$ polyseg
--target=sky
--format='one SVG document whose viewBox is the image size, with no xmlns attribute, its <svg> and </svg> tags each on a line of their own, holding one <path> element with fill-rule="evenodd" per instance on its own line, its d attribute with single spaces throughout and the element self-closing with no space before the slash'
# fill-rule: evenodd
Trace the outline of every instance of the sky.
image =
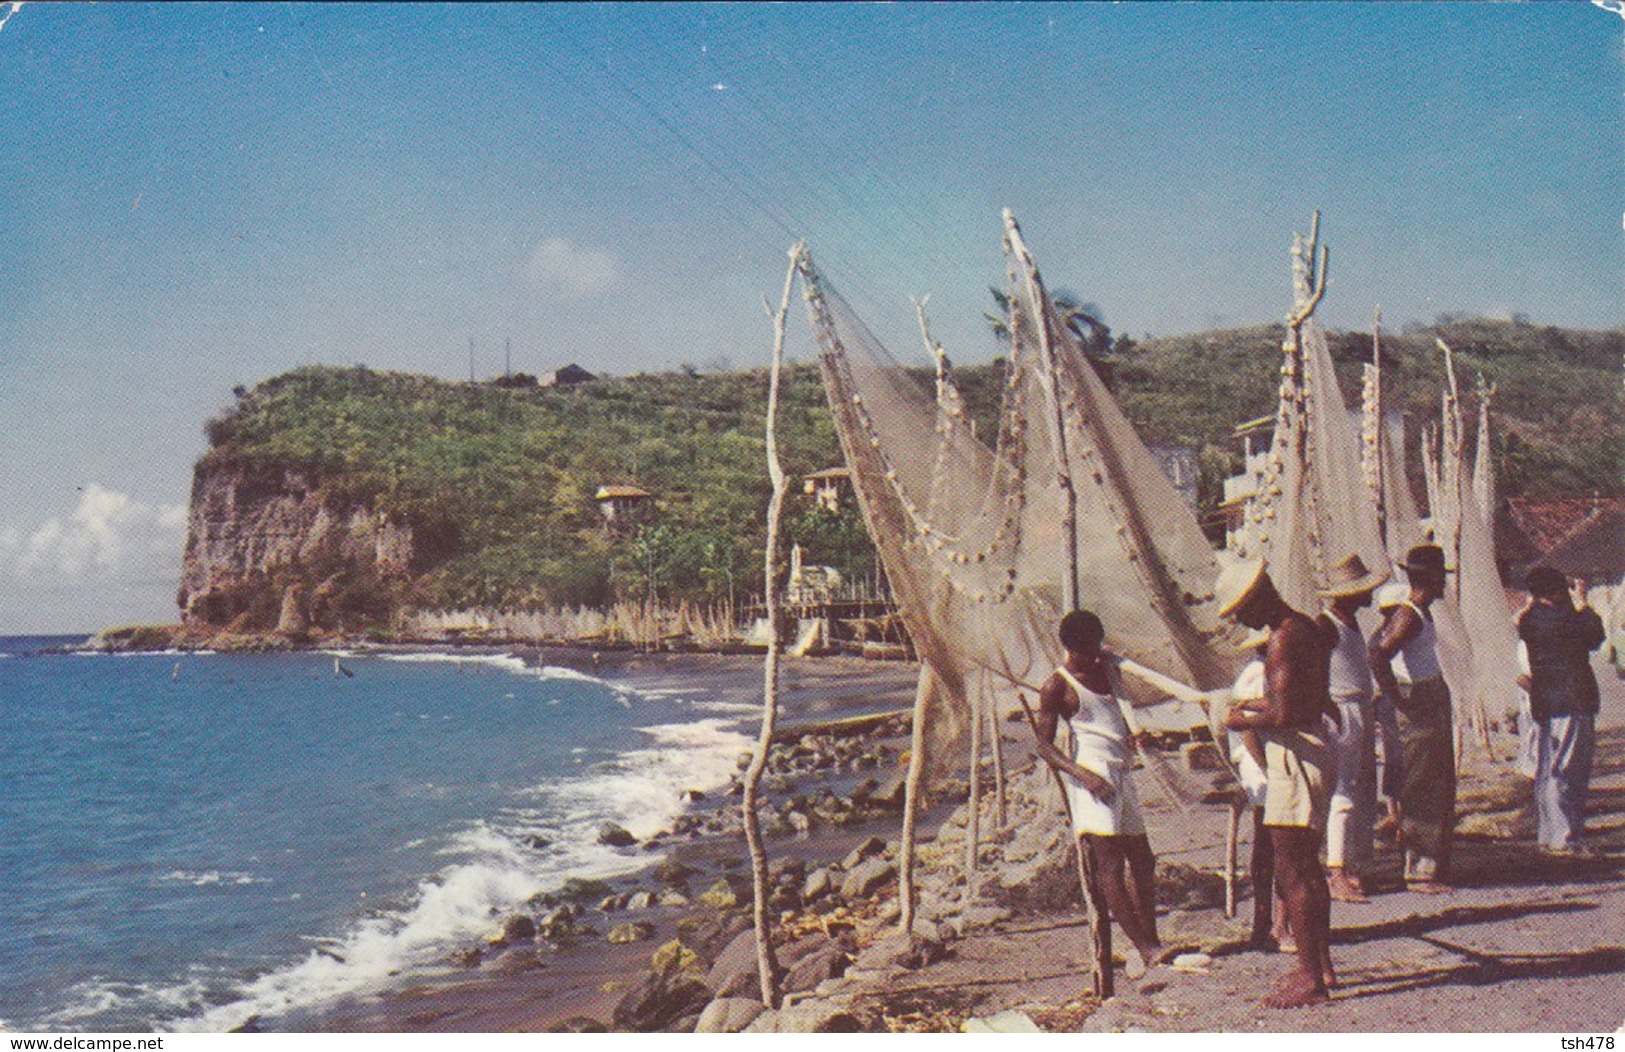
<svg viewBox="0 0 1625 1052">
<path fill-rule="evenodd" d="M 930 294 L 931 326 L 956 361 L 984 361 L 996 352 L 982 313 L 1004 278 L 999 211 L 1013 209 L 1049 283 L 1101 306 L 1112 329 L 1142 337 L 1275 320 L 1290 306 L 1288 248 L 1318 207 L 1332 268 L 1321 316 L 1333 328 L 1366 328 L 1376 305 L 1393 327 L 1450 313 L 1525 315 L 1535 322 L 1596 329 L 1621 325 L 1625 170 L 1625 18 L 1591 3 L 406 6 L 0 3 L 0 633 L 89 631 L 112 623 L 173 620 L 192 465 L 205 449 L 202 423 L 231 404 L 231 390 L 313 362 L 459 377 L 514 369 L 537 373 L 574 361 L 599 374 L 764 364 L 772 346 L 763 297 L 778 299 L 789 245 L 804 237 L 821 269 L 900 357 L 921 352 L 910 298 Z M 792 318 L 790 356 L 809 354 L 805 319 Z"/>
</svg>

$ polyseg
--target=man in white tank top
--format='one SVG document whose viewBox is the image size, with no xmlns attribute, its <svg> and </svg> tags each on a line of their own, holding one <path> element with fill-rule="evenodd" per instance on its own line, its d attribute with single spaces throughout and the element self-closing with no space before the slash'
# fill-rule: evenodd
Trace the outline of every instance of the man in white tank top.
<svg viewBox="0 0 1625 1052">
<path fill-rule="evenodd" d="M 1059 635 L 1066 654 L 1063 664 L 1042 684 L 1036 730 L 1039 757 L 1062 775 L 1074 831 L 1089 854 L 1100 886 L 1103 921 L 1116 920 L 1141 957 L 1126 969 L 1131 978 L 1164 961 L 1168 953 L 1159 940 L 1156 925 L 1155 862 L 1129 769 L 1131 762 L 1130 732 L 1117 698 L 1111 657 L 1103 650 L 1104 629 L 1099 617 L 1088 611 L 1072 611 L 1061 620 Z M 1072 740 L 1069 753 L 1057 747 L 1054 740 L 1061 721 L 1067 722 Z"/>
<path fill-rule="evenodd" d="M 1357 621 L 1357 612 L 1370 605 L 1374 590 L 1388 578 L 1388 571 L 1369 571 L 1358 554 L 1349 554 L 1328 570 L 1328 586 L 1318 593 L 1330 602 L 1318 619 L 1331 649 L 1328 688 L 1341 716 L 1341 730 L 1334 740 L 1336 773 L 1328 808 L 1326 851 L 1329 890 L 1333 900 L 1352 903 L 1368 902 L 1358 871 L 1371 863 L 1377 795 L 1373 705 L 1374 687 L 1367 655 L 1367 643 Z"/>
</svg>

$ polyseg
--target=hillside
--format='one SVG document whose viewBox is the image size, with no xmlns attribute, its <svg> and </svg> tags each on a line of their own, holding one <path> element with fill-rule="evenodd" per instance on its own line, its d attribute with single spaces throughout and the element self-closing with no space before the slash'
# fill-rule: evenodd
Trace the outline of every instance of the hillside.
<svg viewBox="0 0 1625 1052">
<path fill-rule="evenodd" d="M 550 389 L 463 383 L 356 368 L 308 367 L 262 382 L 206 426 L 211 448 L 196 466 L 187 554 L 179 602 L 191 621 L 246 630 L 354 629 L 386 622 L 401 610 L 475 606 L 602 606 L 620 597 L 705 600 L 758 593 L 767 484 L 762 455 L 766 372 L 645 375 Z M 1478 320 L 1384 337 L 1385 367 L 1395 395 L 1421 419 L 1435 413 L 1443 364 L 1432 343 L 1437 333 L 1453 345 L 1464 384 L 1480 373 L 1498 388 L 1496 452 L 1504 495 L 1618 494 L 1622 491 L 1621 331 L 1587 332 Z M 1226 438 L 1233 423 L 1273 409 L 1281 331 L 1277 326 L 1116 343 L 1108 359 L 1117 396 L 1148 440 L 1194 445 L 1202 451 L 1202 502 L 1210 508 L 1235 458 Z M 799 490 L 799 475 L 839 464 L 841 456 L 813 365 L 790 370 L 781 420 L 781 455 L 793 482 L 785 534 L 853 581 L 873 573 L 873 552 L 850 500 L 837 517 L 816 512 Z M 593 495 L 605 484 L 634 484 L 654 495 L 640 527 L 607 531 Z M 983 434 L 991 434 L 1000 382 L 996 364 L 961 370 L 967 400 Z M 1369 346 L 1368 334 L 1336 334 L 1332 344 L 1351 399 Z"/>
</svg>

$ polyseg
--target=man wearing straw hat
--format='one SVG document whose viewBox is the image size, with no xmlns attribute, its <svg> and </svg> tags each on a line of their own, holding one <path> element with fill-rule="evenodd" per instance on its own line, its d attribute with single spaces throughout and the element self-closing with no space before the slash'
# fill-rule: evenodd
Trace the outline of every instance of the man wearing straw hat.
<svg viewBox="0 0 1625 1052">
<path fill-rule="evenodd" d="M 1325 1002 L 1334 977 L 1329 954 L 1330 896 L 1318 855 L 1326 816 L 1332 755 L 1321 731 L 1322 716 L 1336 713 L 1328 691 L 1328 654 L 1324 637 L 1313 620 L 1285 604 L 1261 561 L 1250 561 L 1225 569 L 1214 586 L 1220 615 L 1253 629 L 1271 629 L 1265 656 L 1265 696 L 1261 707 L 1233 706 L 1226 718 L 1228 728 L 1256 732 L 1264 743 L 1267 781 L 1264 822 L 1274 848 L 1274 875 L 1289 926 L 1297 943 L 1297 963 L 1263 1002 L 1268 1007 L 1289 1008 Z"/>
<path fill-rule="evenodd" d="M 1328 572 L 1328 586 L 1318 593 L 1330 602 L 1318 619 L 1330 649 L 1329 692 L 1340 713 L 1341 730 L 1335 742 L 1336 774 L 1329 802 L 1326 833 L 1326 858 L 1330 896 L 1338 902 L 1368 903 L 1358 870 L 1371 862 L 1376 804 L 1376 767 L 1373 706 L 1374 686 L 1367 655 L 1367 644 L 1356 619 L 1358 611 L 1370 605 L 1374 590 L 1390 576 L 1387 571 L 1369 571 L 1359 555 L 1351 553 L 1333 565 Z"/>
<path fill-rule="evenodd" d="M 1446 883 L 1455 819 L 1456 779 L 1452 706 L 1437 648 L 1437 629 L 1428 607 L 1444 594 L 1447 571 L 1442 547 L 1425 543 L 1410 549 L 1403 564 L 1410 587 L 1404 600 L 1391 608 L 1368 650 L 1369 659 L 1378 692 L 1392 704 L 1398 718 L 1402 759 L 1402 780 L 1399 791 L 1399 838 L 1405 853 L 1404 878 L 1407 889 L 1429 893 L 1446 893 L 1452 890 Z"/>
</svg>

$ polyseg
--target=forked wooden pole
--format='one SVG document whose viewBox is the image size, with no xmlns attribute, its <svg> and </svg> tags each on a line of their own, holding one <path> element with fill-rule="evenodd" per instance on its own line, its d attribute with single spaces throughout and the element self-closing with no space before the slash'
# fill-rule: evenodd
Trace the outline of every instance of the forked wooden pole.
<svg viewBox="0 0 1625 1052">
<path fill-rule="evenodd" d="M 752 868 L 753 888 L 753 917 L 756 939 L 759 988 L 763 1005 L 776 1009 L 779 1004 L 779 967 L 775 957 L 768 911 L 768 862 L 758 814 L 759 790 L 772 742 L 778 706 L 780 640 L 776 577 L 777 546 L 781 512 L 788 481 L 777 454 L 776 429 L 786 320 L 793 283 L 803 248 L 799 242 L 791 251 L 782 298 L 777 313 L 769 312 L 775 332 L 765 430 L 766 454 L 772 489 L 767 515 L 764 572 L 764 604 L 769 624 L 769 641 L 764 662 L 764 704 L 758 740 L 743 781 L 742 816 Z"/>
</svg>

